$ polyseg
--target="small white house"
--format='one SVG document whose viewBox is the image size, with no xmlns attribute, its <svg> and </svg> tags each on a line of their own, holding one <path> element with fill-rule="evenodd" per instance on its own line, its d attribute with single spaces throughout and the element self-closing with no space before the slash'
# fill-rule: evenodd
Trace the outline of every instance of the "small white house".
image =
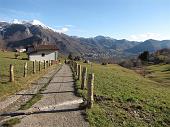
<svg viewBox="0 0 170 127">
<path fill-rule="evenodd" d="M 23 53 L 21 52 L 26 52 L 26 49 L 24 48 L 20 48 L 16 49 L 16 52 Z"/>
<path fill-rule="evenodd" d="M 57 61 L 58 57 L 58 47 L 57 49 L 56 45 L 37 45 L 33 46 L 29 46 L 27 49 L 27 52 L 29 60 L 32 61 L 39 61 L 43 62 L 44 60 L 46 61 L 50 61 L 48 60 L 53 61 Z"/>
</svg>

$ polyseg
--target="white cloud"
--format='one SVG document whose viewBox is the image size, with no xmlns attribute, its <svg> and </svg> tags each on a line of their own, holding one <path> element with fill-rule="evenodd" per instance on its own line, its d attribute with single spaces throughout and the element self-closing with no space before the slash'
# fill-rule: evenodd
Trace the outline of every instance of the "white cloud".
<svg viewBox="0 0 170 127">
<path fill-rule="evenodd" d="M 162 40 L 170 39 L 170 35 L 168 38 L 168 36 L 164 36 L 160 34 L 156 33 L 148 33 L 150 32 L 146 33 L 134 35 L 130 35 L 127 39 L 133 41 L 144 41 L 149 39 Z"/>
<path fill-rule="evenodd" d="M 68 25 L 63 25 L 66 27 L 76 27 L 74 25 L 66 24 Z"/>
<path fill-rule="evenodd" d="M 56 29 L 53 29 L 55 32 L 64 33 L 68 32 L 71 28 L 76 27 L 73 25 L 66 25 L 62 26 L 55 26 Z"/>
<path fill-rule="evenodd" d="M 63 28 L 55 30 L 57 32 L 61 33 L 65 33 L 69 31 L 69 28 L 65 27 L 63 27 Z"/>
</svg>

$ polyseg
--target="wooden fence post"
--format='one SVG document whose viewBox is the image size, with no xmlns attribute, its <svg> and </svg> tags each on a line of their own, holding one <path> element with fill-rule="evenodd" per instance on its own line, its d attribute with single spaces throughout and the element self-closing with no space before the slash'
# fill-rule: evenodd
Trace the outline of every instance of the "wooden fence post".
<svg viewBox="0 0 170 127">
<path fill-rule="evenodd" d="M 71 66 L 71 61 L 70 59 L 68 64 Z"/>
<path fill-rule="evenodd" d="M 75 66 L 75 70 L 77 76 L 78 74 L 78 64 L 76 62 Z"/>
<path fill-rule="evenodd" d="M 73 62 L 73 68 L 72 66 L 74 72 L 75 70 L 75 62 Z"/>
<path fill-rule="evenodd" d="M 75 60 L 73 63 L 73 68 L 72 66 L 74 72 L 75 70 Z"/>
<path fill-rule="evenodd" d="M 91 108 L 93 107 L 94 97 L 93 96 L 94 82 L 94 73 L 90 74 L 88 76 L 88 98 L 87 96 L 88 102 L 88 107 Z"/>
<path fill-rule="evenodd" d="M 51 59 L 51 66 L 53 66 L 53 61 Z"/>
<path fill-rule="evenodd" d="M 78 65 L 78 80 L 81 80 L 81 65 Z"/>
<path fill-rule="evenodd" d="M 86 87 L 86 83 L 87 73 L 87 69 L 88 68 L 84 67 L 83 66 L 82 77 L 81 89 L 84 89 Z"/>
<path fill-rule="evenodd" d="M 36 64 L 34 60 L 33 62 L 33 74 L 37 73 L 36 72 Z"/>
<path fill-rule="evenodd" d="M 41 70 L 41 61 L 39 61 L 39 73 Z"/>
<path fill-rule="evenodd" d="M 46 61 L 47 69 L 48 67 L 48 61 Z"/>
<path fill-rule="evenodd" d="M 24 66 L 24 77 L 27 77 L 27 61 Z"/>
<path fill-rule="evenodd" d="M 71 67 L 73 67 L 73 59 L 71 62 Z"/>
<path fill-rule="evenodd" d="M 44 59 L 44 69 L 46 69 L 46 61 Z"/>
<path fill-rule="evenodd" d="M 51 65 L 51 60 L 49 60 L 49 68 Z"/>
<path fill-rule="evenodd" d="M 10 66 L 10 82 L 14 82 L 14 67 L 11 63 Z"/>
</svg>

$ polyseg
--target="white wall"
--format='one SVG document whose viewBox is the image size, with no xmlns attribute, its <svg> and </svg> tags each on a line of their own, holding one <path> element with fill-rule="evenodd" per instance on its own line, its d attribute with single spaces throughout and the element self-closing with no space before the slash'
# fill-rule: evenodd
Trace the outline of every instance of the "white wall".
<svg viewBox="0 0 170 127">
<path fill-rule="evenodd" d="M 56 60 L 57 62 L 58 56 L 58 51 L 38 51 L 40 52 L 31 53 L 29 56 L 29 60 L 32 61 L 36 61 L 34 60 L 38 61 L 42 61 L 42 63 L 45 59 L 46 61 L 51 60 Z M 45 55 L 46 56 L 42 56 L 43 52 Z"/>
</svg>

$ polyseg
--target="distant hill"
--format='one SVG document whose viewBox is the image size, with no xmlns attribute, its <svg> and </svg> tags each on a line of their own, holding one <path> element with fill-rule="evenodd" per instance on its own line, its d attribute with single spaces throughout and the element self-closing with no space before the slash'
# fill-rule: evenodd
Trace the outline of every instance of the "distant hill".
<svg viewBox="0 0 170 127">
<path fill-rule="evenodd" d="M 97 59 L 104 57 L 105 58 L 127 58 L 130 56 L 135 56 L 144 51 L 145 50 L 151 51 L 151 52 L 164 48 L 170 48 L 170 40 L 159 41 L 155 40 L 148 40 L 144 42 L 140 42 L 130 41 L 123 39 L 124 40 L 119 40 L 108 37 L 101 36 L 97 36 L 93 38 L 86 38 L 71 36 L 61 33 L 45 25 L 39 21 L 35 20 L 31 21 L 21 21 L 15 20 L 12 22 L 0 22 L 0 48 L 4 48 L 6 49 L 13 50 L 16 48 L 21 47 L 25 47 L 29 45 L 36 44 L 49 43 L 56 44 L 62 54 L 68 54 L 71 52 L 76 55 L 80 55 L 89 58 L 89 57 Z"/>
<path fill-rule="evenodd" d="M 152 59 L 154 63 L 163 63 L 170 64 L 170 49 L 165 48 L 165 49 L 158 50 L 152 54 L 151 55 L 151 61 Z"/>
<path fill-rule="evenodd" d="M 155 54 L 158 54 L 158 52 L 160 56 L 161 55 L 170 56 L 170 49 L 164 48 L 166 49 L 157 50 L 159 51 L 155 52 Z"/>
<path fill-rule="evenodd" d="M 126 52 L 137 53 L 137 54 L 143 52 L 143 51 L 147 51 L 154 52 L 154 51 L 166 48 L 170 48 L 170 40 L 166 40 L 160 41 L 149 39 L 151 40 L 147 40 L 133 47 L 126 50 L 125 49 Z"/>
</svg>

